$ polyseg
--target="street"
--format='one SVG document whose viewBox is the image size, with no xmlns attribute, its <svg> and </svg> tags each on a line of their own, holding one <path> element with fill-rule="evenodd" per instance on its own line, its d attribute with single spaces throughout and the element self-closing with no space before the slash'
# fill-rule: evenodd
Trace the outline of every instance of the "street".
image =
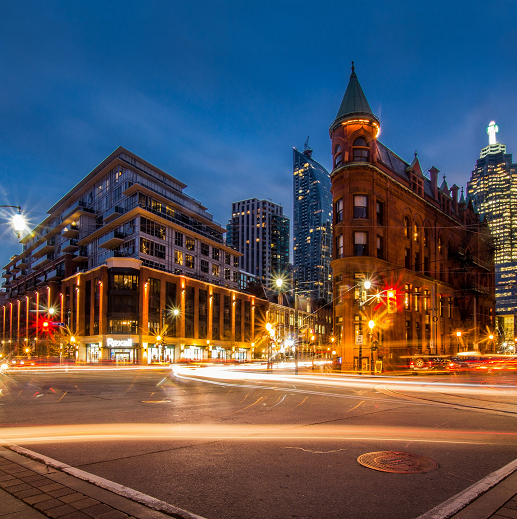
<svg viewBox="0 0 517 519">
<path fill-rule="evenodd" d="M 157 498 L 208 519 L 287 518 L 415 518 L 517 458 L 515 423 L 517 412 L 517 374 L 508 371 L 495 374 L 477 373 L 392 377 L 328 374 L 302 369 L 297 377 L 290 369 L 269 372 L 248 368 L 193 368 L 173 366 L 169 368 L 78 369 L 10 371 L 0 375 L 0 438 Z M 426 473 L 405 474 L 373 470 L 358 463 L 357 458 L 363 454 L 379 451 L 407 452 L 432 459 L 439 467 Z"/>
</svg>

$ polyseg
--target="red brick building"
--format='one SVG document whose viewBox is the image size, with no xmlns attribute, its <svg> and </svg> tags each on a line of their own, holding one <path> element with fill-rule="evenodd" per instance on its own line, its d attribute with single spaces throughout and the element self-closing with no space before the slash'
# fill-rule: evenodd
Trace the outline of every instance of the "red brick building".
<svg viewBox="0 0 517 519">
<path fill-rule="evenodd" d="M 334 279 L 334 308 L 335 328 L 343 369 L 357 369 L 360 355 L 363 369 L 369 369 L 370 358 L 383 361 L 385 368 L 404 364 L 410 355 L 448 355 L 458 351 L 476 349 L 489 352 L 494 346 L 488 335 L 494 331 L 495 308 L 493 246 L 486 222 L 481 222 L 473 207 L 456 185 L 449 189 L 445 177 L 439 186 L 437 168 L 430 168 L 428 177 L 422 169 L 416 153 L 410 165 L 379 141 L 380 121 L 372 112 L 352 66 L 352 74 L 336 118 L 329 128 L 333 153 L 332 190 L 334 209 L 334 258 L 332 264 Z"/>
</svg>

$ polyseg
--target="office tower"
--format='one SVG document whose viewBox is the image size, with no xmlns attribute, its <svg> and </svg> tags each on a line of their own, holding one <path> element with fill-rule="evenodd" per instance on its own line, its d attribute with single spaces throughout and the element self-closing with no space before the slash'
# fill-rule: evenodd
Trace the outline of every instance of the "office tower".
<svg viewBox="0 0 517 519">
<path fill-rule="evenodd" d="M 293 252 L 294 278 L 298 283 L 299 290 L 303 293 L 309 295 L 312 300 L 324 300 L 328 302 L 332 301 L 332 278 L 330 264 L 332 257 L 332 201 L 330 176 L 327 170 L 312 158 L 312 151 L 306 142 L 304 153 L 293 148 Z"/>
<path fill-rule="evenodd" d="M 272 277 L 285 274 L 289 267 L 289 233 L 290 222 L 288 217 L 283 214 L 283 207 L 268 200 L 259 200 L 255 198 L 236 202 L 232 204 L 232 216 L 227 225 L 227 245 L 242 254 L 239 260 L 239 267 L 243 270 L 258 277 L 263 284 L 270 285 Z"/>
<path fill-rule="evenodd" d="M 493 236 L 495 249 L 496 312 L 504 321 L 505 339 L 508 348 L 513 348 L 515 335 L 514 324 L 514 318 L 517 306 L 517 164 L 513 163 L 511 154 L 506 154 L 506 146 L 496 142 L 496 134 L 498 128 L 492 120 L 487 129 L 489 137 L 489 145 L 481 150 L 480 156 L 467 186 L 467 193 L 481 217 L 486 219 Z"/>
</svg>

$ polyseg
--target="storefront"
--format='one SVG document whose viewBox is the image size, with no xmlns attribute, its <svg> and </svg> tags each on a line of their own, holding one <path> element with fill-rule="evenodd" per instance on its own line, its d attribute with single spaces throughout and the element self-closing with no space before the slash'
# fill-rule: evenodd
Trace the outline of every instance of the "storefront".
<svg viewBox="0 0 517 519">
<path fill-rule="evenodd" d="M 100 361 L 101 357 L 101 352 L 100 345 L 97 343 L 88 343 L 90 344 L 86 344 L 86 362 L 89 363 L 97 363 Z"/>
<path fill-rule="evenodd" d="M 218 346 L 213 346 L 212 349 L 211 354 L 211 358 L 215 360 L 224 361 L 231 360 L 231 350 Z"/>
<path fill-rule="evenodd" d="M 199 361 L 203 360 L 204 356 L 204 348 L 197 346 L 193 345 L 191 346 L 185 346 L 182 352 L 181 357 L 182 360 L 191 361 Z"/>
<path fill-rule="evenodd" d="M 234 359 L 239 362 L 246 362 L 247 358 L 247 355 L 249 350 L 244 348 L 237 348 L 234 354 Z"/>
<path fill-rule="evenodd" d="M 176 361 L 175 356 L 175 345 L 156 346 L 155 344 L 149 344 L 147 351 L 147 364 L 156 363 L 173 363 Z"/>
<path fill-rule="evenodd" d="M 107 340 L 106 347 L 108 350 L 108 359 L 113 362 L 120 363 L 134 363 L 139 361 L 138 350 L 138 344 L 133 343 L 131 338 L 119 340 L 108 338 Z"/>
</svg>

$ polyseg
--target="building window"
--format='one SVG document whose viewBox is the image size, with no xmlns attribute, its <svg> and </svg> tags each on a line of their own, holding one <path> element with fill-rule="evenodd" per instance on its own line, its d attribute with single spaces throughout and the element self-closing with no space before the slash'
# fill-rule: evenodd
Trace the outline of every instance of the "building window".
<svg viewBox="0 0 517 519">
<path fill-rule="evenodd" d="M 175 234 L 175 245 L 179 247 L 183 247 L 184 237 L 185 236 L 181 233 L 176 231 Z"/>
<path fill-rule="evenodd" d="M 430 263 L 429 258 L 428 256 L 424 256 L 424 274 L 428 276 L 430 276 Z"/>
<path fill-rule="evenodd" d="M 191 237 L 187 236 L 186 239 L 186 248 L 189 250 L 193 251 L 195 248 L 195 239 Z"/>
<path fill-rule="evenodd" d="M 365 195 L 354 195 L 354 209 L 353 218 L 367 218 L 367 209 L 368 197 Z"/>
<path fill-rule="evenodd" d="M 410 284 L 406 284 L 405 287 L 405 297 L 404 301 L 406 310 L 410 311 L 411 309 L 411 286 Z"/>
<path fill-rule="evenodd" d="M 212 248 L 212 259 L 218 261 L 219 261 L 220 257 L 220 249 L 213 247 Z"/>
<path fill-rule="evenodd" d="M 344 253 L 343 238 L 343 234 L 341 234 L 337 236 L 336 241 L 336 258 L 343 258 Z"/>
<path fill-rule="evenodd" d="M 411 269 L 411 262 L 410 249 L 406 248 L 405 251 L 405 268 L 407 269 Z"/>
<path fill-rule="evenodd" d="M 424 247 L 428 247 L 429 240 L 429 236 L 428 231 L 427 229 L 423 229 L 423 243 Z"/>
<path fill-rule="evenodd" d="M 225 280 L 231 281 L 231 270 L 227 268 L 225 268 L 224 272 Z"/>
<path fill-rule="evenodd" d="M 421 261 L 420 252 L 416 252 L 415 255 L 415 259 L 414 270 L 418 272 L 421 272 Z"/>
<path fill-rule="evenodd" d="M 419 287 L 415 287 L 414 300 L 414 309 L 416 312 L 420 312 L 420 289 Z"/>
<path fill-rule="evenodd" d="M 335 160 L 335 168 L 339 167 L 342 163 L 342 149 L 340 145 L 338 143 L 335 148 L 334 158 Z"/>
<path fill-rule="evenodd" d="M 113 282 L 111 286 L 111 290 L 138 290 L 139 277 L 138 275 L 118 274 L 113 274 Z"/>
<path fill-rule="evenodd" d="M 210 272 L 209 271 L 209 262 L 206 260 L 201 259 L 200 262 L 200 268 L 201 272 L 206 273 Z"/>
<path fill-rule="evenodd" d="M 205 243 L 202 242 L 201 245 L 201 254 L 208 257 L 209 255 L 209 245 Z M 193 250 L 192 248 L 191 250 Z"/>
<path fill-rule="evenodd" d="M 342 222 L 343 220 L 343 200 L 341 197 L 335 204 L 335 206 L 336 224 Z"/>
<path fill-rule="evenodd" d="M 234 256 L 233 259 L 233 265 L 234 267 L 238 267 L 239 265 L 239 258 L 236 256 Z"/>
<path fill-rule="evenodd" d="M 452 318 L 453 312 L 453 298 L 451 297 L 449 297 L 448 312 L 448 317 L 451 318 Z"/>
<path fill-rule="evenodd" d="M 359 137 L 354 141 L 353 146 L 353 162 L 367 162 L 369 157 L 369 149 L 366 141 L 363 137 Z"/>
<path fill-rule="evenodd" d="M 188 255 L 185 255 L 185 265 L 187 268 L 194 269 L 195 267 L 195 265 L 194 256 L 190 255 L 186 254 Z"/>
<path fill-rule="evenodd" d="M 219 265 L 215 264 L 212 264 L 212 276 L 217 277 L 221 276 L 220 275 L 220 269 Z"/>
<path fill-rule="evenodd" d="M 225 263 L 226 265 L 230 265 L 231 256 L 230 253 L 225 253 Z"/>
<path fill-rule="evenodd" d="M 442 242 L 441 235 L 438 239 L 438 253 L 442 254 Z"/>
<path fill-rule="evenodd" d="M 383 216 L 384 210 L 384 205 L 382 202 L 378 201 L 377 200 L 376 205 L 377 225 L 382 226 L 384 225 L 384 220 Z"/>
<path fill-rule="evenodd" d="M 404 220 L 404 228 L 405 236 L 406 238 L 410 238 L 410 221 L 408 217 L 405 217 Z"/>
<path fill-rule="evenodd" d="M 377 258 L 382 259 L 383 259 L 383 237 L 378 235 L 377 238 Z"/>
<path fill-rule="evenodd" d="M 238 271 L 233 271 L 233 280 L 236 284 L 237 283 L 239 279 L 238 280 L 239 275 Z"/>
<path fill-rule="evenodd" d="M 354 232 L 354 256 L 363 256 L 367 255 L 367 232 Z"/>
<path fill-rule="evenodd" d="M 179 265 L 183 265 L 183 252 L 181 251 L 177 251 L 176 249 L 175 254 L 175 263 Z"/>
<path fill-rule="evenodd" d="M 413 226 L 413 240 L 418 243 L 419 241 L 419 229 L 417 224 L 415 223 Z"/>
</svg>

